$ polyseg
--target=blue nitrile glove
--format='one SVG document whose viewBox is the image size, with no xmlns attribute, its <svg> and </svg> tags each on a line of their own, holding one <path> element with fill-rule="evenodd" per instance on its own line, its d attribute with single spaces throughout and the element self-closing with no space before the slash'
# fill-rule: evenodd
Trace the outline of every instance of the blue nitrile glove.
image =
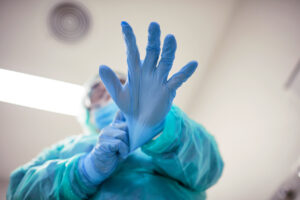
<svg viewBox="0 0 300 200">
<path fill-rule="evenodd" d="M 100 76 L 109 93 L 113 99 L 125 116 L 129 131 L 130 149 L 132 151 L 139 147 L 157 135 L 164 128 L 164 120 L 171 107 L 177 88 L 191 76 L 197 67 L 197 61 L 190 62 L 178 72 L 168 79 L 168 75 L 174 61 L 176 48 L 176 41 L 174 35 L 167 35 L 164 41 L 160 62 L 157 64 L 160 52 L 160 28 L 158 24 L 154 22 L 150 23 L 149 30 L 148 43 L 146 55 L 144 62 L 141 62 L 136 42 L 135 36 L 131 27 L 127 22 L 122 22 L 121 24 L 127 48 L 128 78 L 126 83 L 123 87 L 115 74 L 108 66 L 100 66 L 99 71 Z"/>
<path fill-rule="evenodd" d="M 129 144 L 127 124 L 126 125 L 125 120 L 120 111 L 112 123 L 101 130 L 98 141 L 93 150 L 84 157 L 79 167 L 82 172 L 91 183 L 95 184 L 99 184 L 113 173 L 117 166 L 122 160 L 126 158 L 129 152 Z"/>
</svg>

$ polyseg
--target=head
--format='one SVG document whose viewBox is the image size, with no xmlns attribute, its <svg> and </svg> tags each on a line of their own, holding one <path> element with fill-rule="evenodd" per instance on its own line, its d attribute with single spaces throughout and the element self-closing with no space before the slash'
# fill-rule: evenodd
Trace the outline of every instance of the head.
<svg viewBox="0 0 300 200">
<path fill-rule="evenodd" d="M 113 101 L 110 96 L 100 78 L 98 74 L 86 84 L 86 92 L 83 101 L 83 105 L 85 113 L 85 117 L 84 122 L 85 126 L 88 130 L 89 133 L 99 133 L 100 130 L 106 126 L 111 123 L 115 115 L 118 110 L 118 108 Z M 126 81 L 125 75 L 119 73 L 118 75 L 122 84 L 124 84 Z"/>
</svg>

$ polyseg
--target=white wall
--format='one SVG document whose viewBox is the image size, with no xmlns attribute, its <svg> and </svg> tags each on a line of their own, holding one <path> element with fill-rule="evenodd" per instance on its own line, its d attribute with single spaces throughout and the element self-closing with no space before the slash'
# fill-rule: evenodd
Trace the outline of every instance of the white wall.
<svg viewBox="0 0 300 200">
<path fill-rule="evenodd" d="M 252 200 L 257 199 L 268 199 L 280 183 L 300 154 L 300 108 L 300 98 L 296 101 L 290 99 L 290 92 L 284 90 L 284 85 L 292 70 L 298 61 L 300 56 L 300 1 L 293 0 L 283 1 L 258 1 L 248 0 L 240 2 L 232 21 L 217 50 L 200 88 L 196 100 L 197 106 L 193 115 L 207 127 L 216 137 L 225 162 L 225 171 L 219 183 L 208 192 L 208 199 Z"/>
</svg>

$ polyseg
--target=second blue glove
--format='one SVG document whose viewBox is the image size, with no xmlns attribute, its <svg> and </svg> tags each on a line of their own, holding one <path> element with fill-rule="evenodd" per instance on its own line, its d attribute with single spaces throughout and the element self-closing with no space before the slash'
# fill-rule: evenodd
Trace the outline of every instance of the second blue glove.
<svg viewBox="0 0 300 200">
<path fill-rule="evenodd" d="M 123 121 L 125 120 L 119 112 L 115 119 L 111 125 L 107 126 L 101 130 L 98 141 L 93 150 L 84 157 L 81 163 L 79 168 L 81 171 L 91 183 L 97 185 L 99 184 L 113 173 L 117 166 L 122 160 L 126 158 L 129 152 L 129 144 L 127 124 Z"/>
</svg>

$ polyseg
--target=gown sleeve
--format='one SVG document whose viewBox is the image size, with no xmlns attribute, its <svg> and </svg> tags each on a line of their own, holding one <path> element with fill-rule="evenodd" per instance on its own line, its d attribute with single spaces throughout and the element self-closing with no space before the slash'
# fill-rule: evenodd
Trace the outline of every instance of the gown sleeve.
<svg viewBox="0 0 300 200">
<path fill-rule="evenodd" d="M 87 154 L 94 146 L 97 140 L 97 135 L 82 135 L 80 136 L 70 137 L 55 145 L 39 154 L 35 159 L 13 171 L 10 177 L 10 181 L 6 196 L 8 200 L 17 199 L 86 199 L 97 191 L 97 186 L 92 184 L 82 172 L 78 170 L 81 163 L 81 158 Z"/>
<path fill-rule="evenodd" d="M 163 131 L 157 138 L 152 140 L 143 146 L 142 147 L 142 151 L 151 157 L 156 167 L 158 173 L 176 180 L 181 184 L 190 189 L 197 191 L 204 191 L 216 183 L 222 174 L 224 164 L 221 157 L 214 137 L 207 132 L 201 125 L 188 118 L 187 115 L 176 106 L 172 106 L 172 107 L 166 118 L 165 126 Z"/>
</svg>

